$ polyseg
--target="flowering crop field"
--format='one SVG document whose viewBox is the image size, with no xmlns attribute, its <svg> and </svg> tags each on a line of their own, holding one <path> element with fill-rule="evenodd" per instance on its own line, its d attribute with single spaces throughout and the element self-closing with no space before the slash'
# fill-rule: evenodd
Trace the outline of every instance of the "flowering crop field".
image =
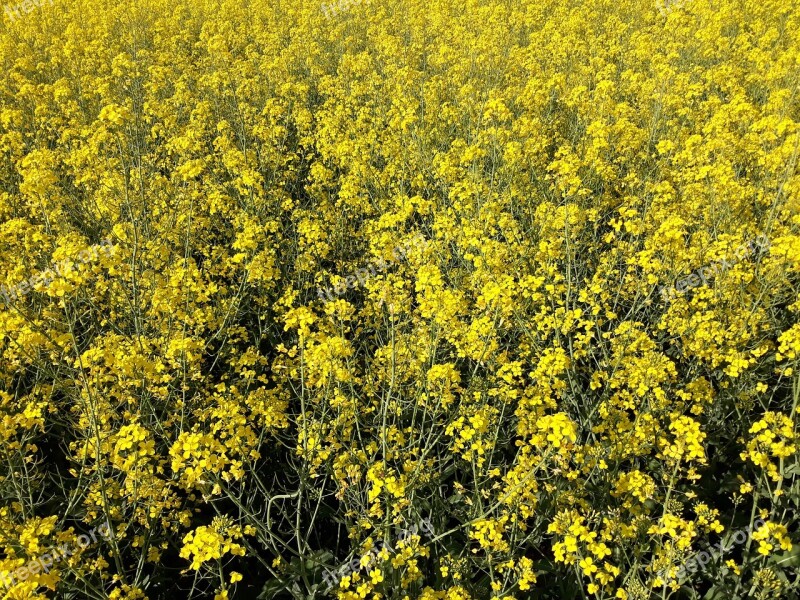
<svg viewBox="0 0 800 600">
<path fill-rule="evenodd" d="M 68 599 L 669 600 L 799 599 L 800 595 L 800 171 L 800 3 L 793 0 L 177 0 L 25 0 L 4 6 L 0 28 L 0 599 Z"/>
</svg>

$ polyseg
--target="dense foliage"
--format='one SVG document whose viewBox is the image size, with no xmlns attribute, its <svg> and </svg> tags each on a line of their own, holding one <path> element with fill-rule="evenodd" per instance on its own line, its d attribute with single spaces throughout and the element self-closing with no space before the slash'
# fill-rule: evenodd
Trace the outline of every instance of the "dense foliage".
<svg viewBox="0 0 800 600">
<path fill-rule="evenodd" d="M 679 3 L 626 0 L 217 0 L 54 0 L 6 7 L 0 38 L 0 582 L 5 599 L 80 598 L 126 600 L 169 598 L 512 599 L 787 598 L 798 597 L 800 472 L 797 443 L 800 388 L 800 173 L 800 6 L 793 0 L 685 0 Z"/>
</svg>

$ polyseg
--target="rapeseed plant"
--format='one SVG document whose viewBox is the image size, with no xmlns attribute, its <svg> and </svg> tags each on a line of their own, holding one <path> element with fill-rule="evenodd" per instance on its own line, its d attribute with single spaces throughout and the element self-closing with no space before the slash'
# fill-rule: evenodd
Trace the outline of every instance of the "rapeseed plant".
<svg viewBox="0 0 800 600">
<path fill-rule="evenodd" d="M 24 13 L 5 12 L 0 37 L 0 454 L 0 576 L 8 599 L 321 598 L 388 600 L 793 598 L 798 596 L 800 281 L 800 4 L 780 1 L 484 0 L 172 1 L 61 0 Z M 45 569 L 27 568 L 54 546 L 77 549 Z M 79 534 L 101 524 L 111 533 L 84 547 Z M 726 553 L 706 551 L 750 531 Z M 430 517 L 430 531 L 397 537 Z M 114 251 L 84 253 L 102 242 Z"/>
</svg>

